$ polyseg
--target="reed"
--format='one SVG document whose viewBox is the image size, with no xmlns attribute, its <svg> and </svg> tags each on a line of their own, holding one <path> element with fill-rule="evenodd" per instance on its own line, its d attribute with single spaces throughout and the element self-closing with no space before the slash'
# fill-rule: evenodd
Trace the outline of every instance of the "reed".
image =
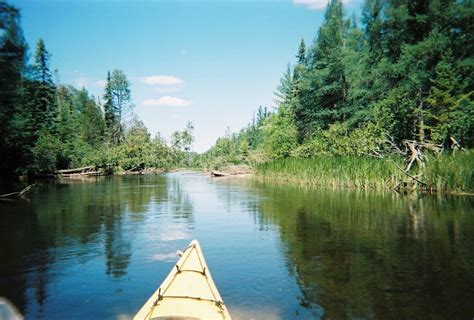
<svg viewBox="0 0 474 320">
<path fill-rule="evenodd" d="M 401 157 L 374 158 L 345 156 L 331 156 L 327 155 L 314 158 L 289 158 L 262 163 L 256 166 L 256 175 L 265 178 L 288 181 L 305 184 L 321 186 L 346 187 L 368 189 L 393 189 L 402 181 L 413 182 L 397 166 L 401 167 L 405 166 Z M 465 152 L 454 155 L 444 155 L 430 158 L 426 167 L 422 169 L 424 180 L 432 191 L 460 191 L 469 192 L 474 190 L 473 182 L 474 152 Z"/>
<path fill-rule="evenodd" d="M 425 178 L 436 190 L 446 192 L 454 191 L 461 192 L 474 192 L 474 150 L 470 150 L 463 152 L 457 152 L 450 154 L 443 154 L 436 157 L 430 157 L 424 173 Z"/>
</svg>

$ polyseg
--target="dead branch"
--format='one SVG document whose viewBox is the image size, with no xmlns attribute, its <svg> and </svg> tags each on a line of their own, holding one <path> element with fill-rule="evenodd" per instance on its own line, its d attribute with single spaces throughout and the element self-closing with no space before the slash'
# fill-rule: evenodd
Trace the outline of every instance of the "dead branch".
<svg viewBox="0 0 474 320">
<path fill-rule="evenodd" d="M 9 193 L 1 195 L 0 194 L 0 198 L 15 196 L 17 195 L 20 196 L 24 194 L 30 190 L 36 184 L 33 184 L 26 187 L 20 191 Z"/>
<path fill-rule="evenodd" d="M 417 182 L 425 186 L 426 188 L 428 185 L 428 184 L 420 180 L 416 177 L 409 174 L 409 173 L 399 166 L 398 165 L 396 162 L 392 160 L 396 167 L 403 172 L 403 173 Z M 397 186 L 398 188 L 398 185 Z"/>
<path fill-rule="evenodd" d="M 393 141 L 394 140 L 393 137 L 389 136 L 389 139 L 384 140 L 384 143 L 388 145 L 391 152 L 391 153 L 403 155 L 407 154 L 401 150 L 400 149 Z"/>
</svg>

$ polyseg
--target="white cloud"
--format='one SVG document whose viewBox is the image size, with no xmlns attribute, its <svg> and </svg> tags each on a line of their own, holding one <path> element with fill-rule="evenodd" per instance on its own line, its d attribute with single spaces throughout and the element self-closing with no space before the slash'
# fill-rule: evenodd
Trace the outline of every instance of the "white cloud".
<svg viewBox="0 0 474 320">
<path fill-rule="evenodd" d="M 168 96 L 164 96 L 157 99 L 148 99 L 143 101 L 143 105 L 148 106 L 166 106 L 179 107 L 183 107 L 191 105 L 192 102 L 189 100 L 181 99 L 176 97 Z"/>
<path fill-rule="evenodd" d="M 311 10 L 318 10 L 325 9 L 329 1 L 327 0 L 293 0 L 293 4 L 298 6 L 302 6 L 307 8 Z"/>
<path fill-rule="evenodd" d="M 148 76 L 141 79 L 141 83 L 149 85 L 172 86 L 180 86 L 184 85 L 184 81 L 180 78 L 172 76 L 156 75 L 152 76 Z"/>
</svg>

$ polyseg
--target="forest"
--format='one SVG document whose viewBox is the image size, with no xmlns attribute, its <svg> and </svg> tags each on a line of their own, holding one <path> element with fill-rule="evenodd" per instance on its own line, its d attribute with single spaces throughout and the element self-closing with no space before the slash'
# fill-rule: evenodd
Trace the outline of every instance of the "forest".
<svg viewBox="0 0 474 320">
<path fill-rule="evenodd" d="M 278 107 L 273 110 L 261 107 L 247 127 L 234 134 L 228 133 L 200 158 L 206 165 L 218 167 L 227 164 L 250 163 L 263 176 L 325 184 L 364 187 L 397 187 L 405 179 L 428 188 L 474 190 L 473 173 L 474 155 L 470 150 L 474 144 L 473 65 L 473 27 L 474 7 L 472 1 L 434 0 L 430 1 L 366 0 L 360 18 L 354 15 L 350 18 L 345 17 L 341 0 L 331 0 L 326 9 L 324 22 L 319 29 L 312 44 L 308 46 L 302 39 L 296 52 L 296 63 L 288 67 L 276 92 Z"/>
<path fill-rule="evenodd" d="M 51 55 L 42 39 L 38 41 L 30 60 L 27 45 L 24 38 L 18 9 L 0 0 L 0 124 L 0 148 L 2 155 L 0 163 L 0 176 L 6 179 L 25 175 L 35 177 L 52 175 L 58 170 L 92 165 L 103 173 L 112 173 L 117 170 L 128 171 L 136 171 L 149 167 L 165 169 L 175 166 L 184 166 L 189 159 L 187 155 L 193 139 L 192 133 L 193 125 L 189 122 L 184 130 L 173 133 L 169 147 L 160 135 L 152 137 L 143 123 L 134 113 L 129 80 L 122 70 L 111 70 L 106 76 L 106 84 L 102 97 L 95 97 L 89 94 L 85 88 L 77 89 L 72 86 L 58 83 L 51 68 Z"/>
<path fill-rule="evenodd" d="M 180 167 L 196 167 L 214 169 L 237 164 L 249 166 L 258 174 L 287 180 L 291 177 L 317 184 L 347 185 L 361 187 L 399 187 L 409 182 L 419 186 L 438 189 L 473 190 L 474 140 L 473 66 L 474 4 L 470 1 L 434 0 L 365 0 L 361 17 L 354 15 L 347 18 L 341 0 L 331 0 L 326 8 L 324 21 L 315 35 L 314 42 L 308 45 L 302 39 L 296 51 L 296 61 L 287 68 L 276 91 L 276 108 L 260 107 L 249 124 L 237 133 L 226 132 L 209 151 L 199 155 L 191 152 L 193 140 L 193 125 L 190 121 L 183 130 L 174 132 L 168 144 L 159 134 L 152 138 L 145 126 L 134 114 L 129 81 L 121 70 L 111 70 L 106 76 L 106 85 L 102 97 L 93 97 L 86 90 L 59 83 L 51 69 L 51 56 L 42 40 L 38 41 L 30 60 L 21 25 L 20 10 L 4 1 L 0 2 L 0 172 L 3 179 L 21 176 L 48 176 L 60 170 L 89 166 L 102 173 L 143 171 L 148 168 L 164 170 Z"/>
</svg>

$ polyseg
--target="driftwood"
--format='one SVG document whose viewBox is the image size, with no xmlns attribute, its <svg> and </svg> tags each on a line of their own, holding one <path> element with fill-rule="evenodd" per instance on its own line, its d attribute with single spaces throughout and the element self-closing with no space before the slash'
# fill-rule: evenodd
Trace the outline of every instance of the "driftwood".
<svg viewBox="0 0 474 320">
<path fill-rule="evenodd" d="M 30 190 L 35 184 L 31 184 L 33 185 L 30 185 L 21 190 L 21 191 L 9 193 L 1 195 L 0 194 L 0 198 L 2 198 L 14 196 L 20 196 L 24 194 Z"/>
<path fill-rule="evenodd" d="M 412 140 L 403 140 L 401 145 L 406 150 L 402 151 L 393 141 L 393 139 L 389 139 L 391 140 L 386 140 L 387 145 L 389 145 L 390 150 L 392 154 L 404 155 L 406 158 L 406 168 L 404 169 L 401 167 L 394 161 L 395 166 L 407 176 L 417 183 L 423 186 L 423 188 L 427 188 L 430 186 L 428 184 L 420 179 L 421 174 L 417 175 L 413 175 L 409 173 L 415 163 L 419 168 L 424 168 L 427 158 L 424 152 L 427 151 L 437 154 L 443 151 L 444 149 L 442 144 L 437 144 L 425 142 L 421 142 Z M 393 189 L 398 190 L 401 185 L 406 185 L 405 181 L 400 181 Z"/>
</svg>

